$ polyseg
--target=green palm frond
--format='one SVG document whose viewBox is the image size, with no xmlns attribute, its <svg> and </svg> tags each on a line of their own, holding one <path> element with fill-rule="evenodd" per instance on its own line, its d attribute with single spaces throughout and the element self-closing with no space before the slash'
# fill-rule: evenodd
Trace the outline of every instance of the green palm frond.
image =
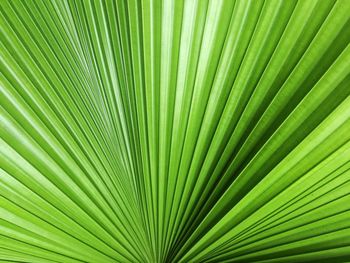
<svg viewBox="0 0 350 263">
<path fill-rule="evenodd" d="M 346 262 L 350 259 L 350 1 L 346 0 L 264 0 L 0 0 L 0 55 L 1 59 L 0 128 L 0 262 L 324 262 Z"/>
</svg>

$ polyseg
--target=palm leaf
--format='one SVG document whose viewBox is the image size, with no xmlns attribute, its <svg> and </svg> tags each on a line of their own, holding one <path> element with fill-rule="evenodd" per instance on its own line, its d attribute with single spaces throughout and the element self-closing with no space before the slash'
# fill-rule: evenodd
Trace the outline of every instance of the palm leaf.
<svg viewBox="0 0 350 263">
<path fill-rule="evenodd" d="M 279 0 L 254 1 L 250 0 L 117 0 L 2 0 L 0 4 L 1 49 L 0 210 L 0 261 L 5 262 L 304 262 L 346 262 L 350 257 L 350 0 L 283 1 Z"/>
</svg>

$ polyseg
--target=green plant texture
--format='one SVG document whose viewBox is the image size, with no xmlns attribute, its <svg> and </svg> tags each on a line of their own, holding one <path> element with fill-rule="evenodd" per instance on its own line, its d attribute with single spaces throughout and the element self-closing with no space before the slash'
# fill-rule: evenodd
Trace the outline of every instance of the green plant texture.
<svg viewBox="0 0 350 263">
<path fill-rule="evenodd" d="M 0 262 L 85 262 L 98 263 L 121 262 L 169 263 L 230 262 L 350 262 L 350 0 L 0 0 Z"/>
</svg>

